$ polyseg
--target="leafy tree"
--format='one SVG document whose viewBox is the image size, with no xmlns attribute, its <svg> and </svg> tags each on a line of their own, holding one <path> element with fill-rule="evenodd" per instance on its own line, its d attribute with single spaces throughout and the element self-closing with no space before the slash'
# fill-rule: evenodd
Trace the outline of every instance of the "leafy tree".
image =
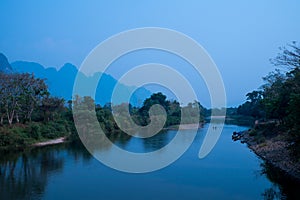
<svg viewBox="0 0 300 200">
<path fill-rule="evenodd" d="M 262 104 L 263 92 L 261 91 L 254 91 L 246 94 L 247 100 L 244 104 L 240 105 L 237 110 L 237 113 L 241 115 L 249 116 L 253 117 L 257 119 L 264 117 L 264 113 L 262 109 L 263 105 Z"/>
<path fill-rule="evenodd" d="M 270 73 L 264 78 L 265 84 L 261 87 L 261 91 L 254 91 L 247 94 L 247 102 L 238 107 L 238 112 L 243 114 L 250 113 L 254 116 L 258 117 L 257 112 L 259 110 L 263 111 L 267 120 L 272 121 L 277 121 L 276 125 L 280 127 L 280 129 L 290 133 L 289 136 L 293 143 L 293 148 L 298 155 L 300 155 L 300 107 L 299 109 L 300 101 L 300 47 L 298 43 L 294 42 L 292 44 L 288 44 L 286 47 L 280 48 L 281 52 L 273 59 L 271 61 L 274 65 L 282 68 L 283 70 L 276 69 L 275 71 Z"/>
<path fill-rule="evenodd" d="M 148 114 L 150 107 L 156 104 L 158 104 L 162 106 L 165 110 L 167 114 L 167 120 L 165 126 L 176 125 L 180 124 L 181 123 L 197 123 L 204 120 L 204 109 L 202 105 L 198 102 L 196 101 L 192 103 L 190 103 L 186 106 L 184 107 L 180 107 L 180 103 L 175 100 L 173 101 L 167 100 L 166 96 L 164 95 L 160 92 L 152 94 L 149 98 L 148 98 L 144 101 L 143 106 L 139 109 L 140 123 L 142 125 L 147 125 L 149 122 L 149 114 Z M 181 121 L 181 114 L 183 113 L 189 117 L 184 120 L 186 121 L 182 122 Z M 199 118 L 200 115 L 200 120 Z"/>
<path fill-rule="evenodd" d="M 264 88 L 264 97 L 263 102 L 265 109 L 267 117 L 267 118 L 272 119 L 278 119 L 280 123 L 284 123 L 284 119 L 287 114 L 289 98 L 289 88 L 287 88 L 284 82 L 284 80 L 278 79 L 277 79 L 269 86 Z"/>
<path fill-rule="evenodd" d="M 298 112 L 295 112 L 300 103 L 299 99 L 300 91 L 300 49 L 299 45 L 295 42 L 291 43 L 293 44 L 288 44 L 287 47 L 279 48 L 282 52 L 277 55 L 275 59 L 271 60 L 273 64 L 289 70 L 287 73 L 283 74 L 277 70 L 266 78 L 263 79 L 268 82 L 264 89 L 264 103 L 266 107 L 266 111 L 270 118 L 277 118 L 281 123 L 286 124 L 299 124 L 299 118 L 296 117 Z"/>
<path fill-rule="evenodd" d="M 3 124 L 3 119 L 6 114 L 8 123 L 11 125 L 14 119 L 19 123 L 21 119 L 23 121 L 27 120 L 31 120 L 31 116 L 33 111 L 37 108 L 41 101 L 48 93 L 47 87 L 45 83 L 42 79 L 35 78 L 33 74 L 8 74 L 0 73 L 0 90 L 1 104 L 0 102 L 1 110 L 0 108 L 1 114 L 1 121 Z"/>
<path fill-rule="evenodd" d="M 34 110 L 38 108 L 41 104 L 43 100 L 46 96 L 49 96 L 48 88 L 43 79 L 35 78 L 33 74 L 22 74 L 20 77 L 20 85 L 23 91 L 22 92 L 19 103 L 19 112 L 22 117 L 24 121 L 31 121 L 31 117 Z"/>
<path fill-rule="evenodd" d="M 169 106 L 170 102 L 166 100 L 166 96 L 164 95 L 161 92 L 155 93 L 151 95 L 151 97 L 146 99 L 143 104 L 142 108 L 140 110 L 142 114 L 145 111 L 149 112 L 150 107 L 156 104 L 158 104 L 164 107 L 165 110 L 169 110 Z"/>
<path fill-rule="evenodd" d="M 56 97 L 51 97 L 47 96 L 45 99 L 44 97 L 41 103 L 40 109 L 43 113 L 43 118 L 45 122 L 50 122 L 48 121 L 53 120 L 57 117 L 61 115 L 59 114 L 65 109 L 64 104 L 64 99 L 63 99 Z"/>
</svg>

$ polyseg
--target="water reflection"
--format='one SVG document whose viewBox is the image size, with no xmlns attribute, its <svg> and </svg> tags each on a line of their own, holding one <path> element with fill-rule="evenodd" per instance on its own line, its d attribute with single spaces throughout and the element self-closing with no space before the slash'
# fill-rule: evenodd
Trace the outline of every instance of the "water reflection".
<svg viewBox="0 0 300 200">
<path fill-rule="evenodd" d="M 148 152 L 155 151 L 162 148 L 168 144 L 173 138 L 174 137 L 169 138 L 170 134 L 166 134 L 166 131 L 161 131 L 161 132 L 149 138 L 142 139 L 142 144 L 143 142 L 144 151 L 142 152 Z"/>
<path fill-rule="evenodd" d="M 126 148 L 127 145 L 130 140 L 131 140 L 132 136 L 129 135 L 123 132 L 119 132 L 119 133 L 110 134 L 106 134 L 106 135 L 112 143 L 116 144 L 120 147 L 122 148 Z"/>
<path fill-rule="evenodd" d="M 281 196 L 282 196 L 280 192 L 279 190 L 278 192 L 278 188 L 274 185 L 273 186 L 267 189 L 264 189 L 266 190 L 262 193 L 262 197 L 263 196 L 265 200 L 277 200 L 282 199 Z"/>
<path fill-rule="evenodd" d="M 266 189 L 262 195 L 265 199 L 269 200 L 278 199 L 288 199 L 286 200 L 293 199 L 300 199 L 300 193 L 299 189 L 300 185 L 300 182 L 288 176 L 283 172 L 266 162 L 265 162 L 261 164 L 261 175 L 266 175 L 269 180 L 273 183 L 272 187 Z"/>
<path fill-rule="evenodd" d="M 249 159 L 256 159 L 254 155 L 249 153 L 245 146 L 232 143 L 231 134 L 236 127 L 227 126 L 218 145 L 212 155 L 200 161 L 196 156 L 204 135 L 198 134 L 196 138 L 196 143 L 188 150 L 184 156 L 173 165 L 160 171 L 148 174 L 136 175 L 120 173 L 105 167 L 93 158 L 82 145 L 66 144 L 33 149 L 18 153 L 8 152 L 0 152 L 0 199 L 54 199 L 62 193 L 74 199 L 84 197 L 79 195 L 81 189 L 89 189 L 92 199 L 98 199 L 100 193 L 105 200 L 114 195 L 113 199 L 128 198 L 134 199 L 131 193 L 133 187 L 137 188 L 134 194 L 139 193 L 143 199 L 154 199 L 155 190 L 160 189 L 161 193 L 157 197 L 166 197 L 173 192 L 179 192 L 172 197 L 198 197 L 206 194 L 208 199 L 215 196 L 217 200 L 228 195 L 237 195 L 236 200 L 256 193 L 248 199 L 259 196 L 259 199 L 300 199 L 299 191 L 299 184 L 265 162 L 260 166 L 254 162 L 249 162 Z M 108 135 L 109 139 L 114 143 L 127 150 L 135 152 L 147 152 L 154 151 L 168 144 L 176 136 L 176 131 L 168 130 L 146 139 L 132 137 L 123 133 Z M 250 163 L 254 163 L 255 169 L 259 170 L 259 178 L 251 180 L 253 171 L 251 167 L 246 166 Z M 111 150 L 110 146 L 98 147 L 97 151 L 104 151 Z M 120 192 L 111 194 L 110 191 L 116 189 Z M 186 141 L 182 140 L 177 145 L 181 145 Z M 92 137 L 88 142 L 95 142 Z M 74 192 L 77 185 L 79 190 Z M 248 184 L 254 183 L 244 188 Z M 53 192 L 58 194 L 54 196 Z M 238 192 L 235 187 L 239 188 Z"/>
<path fill-rule="evenodd" d="M 107 135 L 111 142 L 123 149 L 131 152 L 140 153 L 150 152 L 158 150 L 164 147 L 165 146 L 175 137 L 176 131 L 171 131 L 163 130 L 153 136 L 152 136 L 148 138 L 141 138 L 133 137 L 125 133 L 121 132 L 120 133 Z M 100 149 L 99 147 L 98 150 Z"/>
<path fill-rule="evenodd" d="M 41 199 L 47 185 L 49 176 L 54 173 L 61 173 L 64 166 L 65 159 L 64 152 L 75 159 L 82 159 L 88 161 L 91 157 L 82 147 L 76 146 L 69 148 L 65 145 L 54 146 L 27 150 L 21 153 L 5 152 L 0 152 L 0 199 Z"/>
</svg>

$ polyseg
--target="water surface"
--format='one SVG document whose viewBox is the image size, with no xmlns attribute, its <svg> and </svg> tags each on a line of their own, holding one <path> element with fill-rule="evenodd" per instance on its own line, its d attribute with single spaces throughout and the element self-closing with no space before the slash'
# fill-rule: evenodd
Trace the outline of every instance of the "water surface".
<svg viewBox="0 0 300 200">
<path fill-rule="evenodd" d="M 246 129 L 246 127 L 231 125 L 226 125 L 218 142 L 212 152 L 206 158 L 198 159 L 198 153 L 208 126 L 206 125 L 199 130 L 194 142 L 184 155 L 171 165 L 163 169 L 154 172 L 143 174 L 132 174 L 120 172 L 105 166 L 95 159 L 82 147 L 66 144 L 33 149 L 20 153 L 1 154 L 0 163 L 0 199 L 132 199 L 244 199 L 275 199 L 283 196 L 288 198 L 289 193 L 294 196 L 295 191 L 286 191 L 270 178 L 269 167 L 244 145 L 231 140 L 232 132 Z M 135 152 L 148 152 L 156 150 L 167 144 L 175 135 L 177 131 L 169 130 L 147 139 L 141 139 L 115 136 L 111 140 L 120 147 Z M 109 146 L 102 150 L 109 151 Z"/>
</svg>

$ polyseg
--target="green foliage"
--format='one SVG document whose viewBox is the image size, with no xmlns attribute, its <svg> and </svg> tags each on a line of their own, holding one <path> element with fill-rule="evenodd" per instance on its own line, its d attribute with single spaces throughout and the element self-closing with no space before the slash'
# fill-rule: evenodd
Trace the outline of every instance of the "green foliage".
<svg viewBox="0 0 300 200">
<path fill-rule="evenodd" d="M 106 134 L 113 138 L 113 134 L 120 134 L 121 130 L 116 122 L 112 113 L 112 105 L 108 103 L 105 106 L 95 105 L 95 101 L 90 97 L 86 97 L 75 96 L 73 101 L 68 101 L 68 106 L 65 105 L 65 100 L 60 98 L 50 96 L 46 86 L 44 80 L 35 78 L 34 75 L 26 74 L 1 74 L 0 87 L 0 147 L 19 146 L 23 146 L 30 145 L 36 142 L 64 136 L 68 136 L 71 141 L 79 140 L 77 129 L 84 133 L 85 131 L 96 132 L 100 125 Z M 204 120 L 204 109 L 199 102 L 190 103 L 182 108 L 179 103 L 180 102 L 167 100 L 166 96 L 161 93 L 155 93 L 145 100 L 141 108 L 133 107 L 129 104 L 114 105 L 114 108 L 118 113 L 129 114 L 131 118 L 125 117 L 121 118 L 120 122 L 123 127 L 130 129 L 132 122 L 142 126 L 148 125 L 152 119 L 155 123 L 163 121 L 164 117 L 160 111 L 151 109 L 154 105 L 158 104 L 162 106 L 167 116 L 165 127 L 182 123 L 198 123 Z M 80 121 L 82 125 L 75 127 L 74 121 Z M 99 124 L 92 121 L 95 114 L 98 120 Z M 149 111 L 154 112 L 153 118 L 149 119 Z M 180 121 L 183 114 L 187 116 L 184 121 Z M 73 107 L 76 112 L 72 113 Z"/>
<path fill-rule="evenodd" d="M 15 147 L 19 145 L 24 145 L 25 141 L 25 139 L 21 137 L 21 136 L 16 133 L 10 133 L 8 134 L 0 134 L 0 147 Z"/>
<path fill-rule="evenodd" d="M 30 133 L 30 137 L 35 138 L 33 139 L 39 140 L 41 137 L 41 130 L 40 125 L 36 123 L 33 123 L 29 125 L 28 132 Z"/>
<path fill-rule="evenodd" d="M 14 148 L 23 147 L 27 145 L 32 144 L 34 141 L 35 140 L 31 138 L 29 134 L 30 134 L 26 128 L 27 127 L 20 126 L 17 126 L 13 127 L 0 127 L 0 149 L 3 148 Z"/>
<path fill-rule="evenodd" d="M 300 107 L 299 109 L 300 101 L 300 48 L 294 41 L 293 43 L 284 48 L 280 48 L 284 51 L 279 54 L 276 58 L 271 61 L 276 66 L 286 67 L 290 70 L 284 74 L 278 69 L 270 73 L 262 79 L 266 82 L 259 91 L 254 91 L 247 94 L 247 102 L 240 106 L 239 107 L 237 113 L 239 114 L 256 117 L 254 118 L 259 119 L 265 118 L 267 120 L 275 120 L 282 125 L 287 125 L 291 127 L 295 128 L 299 130 L 300 118 Z"/>
<path fill-rule="evenodd" d="M 71 126 L 67 121 L 63 120 L 56 120 L 58 121 L 44 122 L 32 122 L 25 124 L 19 124 L 11 126 L 8 125 L 0 127 L 0 148 L 7 147 L 24 147 L 40 141 L 66 136 L 70 134 Z"/>
<path fill-rule="evenodd" d="M 40 140 L 51 139 L 67 135 L 72 131 L 74 131 L 74 124 L 71 117 L 72 115 L 70 109 L 66 108 L 64 104 L 64 100 L 59 98 L 50 96 L 46 85 L 44 79 L 35 78 L 33 74 L 24 73 L 26 74 L 5 74 L 1 73 L 0 78 L 0 147 L 16 147 L 29 145 Z"/>
<path fill-rule="evenodd" d="M 41 134 L 43 138 L 52 139 L 68 135 L 68 124 L 63 121 L 50 121 L 52 122 L 44 123 L 43 124 L 41 128 Z"/>
<path fill-rule="evenodd" d="M 252 137 L 257 135 L 258 134 L 257 131 L 252 129 L 249 133 L 249 137 L 250 135 Z"/>
<path fill-rule="evenodd" d="M 262 98 L 263 98 L 262 93 L 262 91 L 254 91 L 246 94 L 247 98 L 247 101 L 243 104 L 238 107 L 237 112 L 238 115 L 250 116 L 255 118 L 258 119 L 264 117 L 265 113 L 263 109 Z"/>
<path fill-rule="evenodd" d="M 253 137 L 254 141 L 256 141 L 257 144 L 261 144 L 265 142 L 267 137 L 269 137 L 271 132 L 271 131 L 264 128 L 261 129 L 257 127 L 255 129 L 251 129 L 249 132 L 249 136 Z"/>
<path fill-rule="evenodd" d="M 139 124 L 144 126 L 150 123 L 149 114 L 149 110 L 153 105 L 158 104 L 162 106 L 165 110 L 167 113 L 167 120 L 165 125 L 166 127 L 174 125 L 177 125 L 181 123 L 185 124 L 192 123 L 198 123 L 204 121 L 204 109 L 202 105 L 198 102 L 189 103 L 187 106 L 181 107 L 179 103 L 176 100 L 172 101 L 166 99 L 166 96 L 159 92 L 152 95 L 144 101 L 143 106 L 139 109 L 137 113 L 134 114 L 138 116 L 139 117 L 134 117 L 134 119 L 138 119 L 140 120 L 136 120 Z M 189 116 L 184 118 L 184 121 L 181 121 L 181 117 L 183 113 L 184 115 L 185 116 Z"/>
<path fill-rule="evenodd" d="M 22 122 L 31 121 L 32 112 L 37 109 L 43 98 L 49 94 L 47 87 L 43 79 L 35 78 L 33 74 L 24 73 L 26 74 L 15 74 L 17 73 L 6 74 L 0 73 L 0 108 L 1 124 L 4 124 L 3 117 L 5 116 L 7 117 L 7 121 L 11 126 L 14 121 L 18 123 Z"/>
<path fill-rule="evenodd" d="M 292 148 L 294 152 L 300 152 L 300 128 L 300 53 L 300 46 L 295 41 L 291 44 L 287 45 L 287 47 L 281 48 L 282 52 L 278 54 L 271 62 L 276 66 L 278 66 L 289 69 L 285 74 L 278 69 L 270 73 L 262 79 L 266 82 L 261 88 L 261 90 L 252 92 L 247 94 L 247 102 L 238 107 L 238 113 L 243 115 L 252 116 L 258 119 L 262 119 L 267 122 L 256 125 L 257 133 L 249 133 L 254 135 L 264 137 L 270 137 L 272 133 L 288 133 L 290 142 L 292 140 Z M 263 141 L 262 137 L 257 140 Z"/>
</svg>

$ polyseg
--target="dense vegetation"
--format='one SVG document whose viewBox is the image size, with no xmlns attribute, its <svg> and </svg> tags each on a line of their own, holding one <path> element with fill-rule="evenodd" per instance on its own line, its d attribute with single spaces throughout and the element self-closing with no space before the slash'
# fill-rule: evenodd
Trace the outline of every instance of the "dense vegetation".
<svg viewBox="0 0 300 200">
<path fill-rule="evenodd" d="M 140 108 L 127 104 L 115 105 L 107 104 L 103 106 L 99 105 L 95 105 L 95 101 L 90 97 L 83 97 L 75 96 L 73 101 L 67 102 L 63 99 L 51 96 L 43 79 L 36 78 L 33 74 L 0 73 L 0 147 L 23 147 L 39 141 L 51 139 L 64 136 L 73 141 L 78 141 L 78 137 L 76 129 L 74 125 L 72 109 L 75 106 L 89 112 L 95 112 L 99 123 L 104 132 L 109 135 L 118 134 L 121 132 L 112 114 L 112 108 L 121 112 L 127 107 L 134 122 L 139 125 L 144 126 L 150 123 L 149 110 L 154 104 L 160 104 L 165 110 L 167 114 L 167 119 L 164 125 L 165 127 L 179 124 L 181 120 L 181 112 L 185 112 L 190 117 L 181 123 L 197 123 L 204 120 L 203 112 L 199 112 L 201 117 L 196 119 L 199 113 L 195 113 L 205 109 L 198 102 L 190 103 L 184 107 L 180 107 L 180 104 L 176 101 L 167 100 L 166 96 L 161 93 L 157 93 L 146 99 Z M 86 115 L 75 115 L 81 118 L 76 120 L 84 121 L 84 129 L 92 129 L 93 124 L 90 124 L 89 113 L 83 113 Z M 121 121 L 128 124 L 128 118 Z"/>
<path fill-rule="evenodd" d="M 204 109 L 199 102 L 190 103 L 182 108 L 176 100 L 167 100 L 166 96 L 159 92 L 153 94 L 148 98 L 144 100 L 142 107 L 134 107 L 130 104 L 125 103 L 118 105 L 112 105 L 109 103 L 103 106 L 97 104 L 96 106 L 94 100 L 90 97 L 82 97 L 76 96 L 73 102 L 73 106 L 76 107 L 74 115 L 74 119 L 82 124 L 82 127 L 76 127 L 81 129 L 81 131 L 89 130 L 90 132 L 95 128 L 97 128 L 97 124 L 94 124 L 92 119 L 91 119 L 94 114 L 93 112 L 95 111 L 98 121 L 102 129 L 106 134 L 110 136 L 114 134 L 123 134 L 119 126 L 116 122 L 114 117 L 112 113 L 119 116 L 121 120 L 119 121 L 124 129 L 130 130 L 131 126 L 130 118 L 136 124 L 140 126 L 145 126 L 152 122 L 149 115 L 149 110 L 153 105 L 158 104 L 162 106 L 167 114 L 167 118 L 164 127 L 168 127 L 180 124 L 181 123 L 198 123 L 204 121 Z M 181 122 L 181 113 L 184 113 L 189 117 Z M 71 139 L 76 140 L 77 134 L 73 134 Z M 129 117 L 123 117 L 121 116 L 128 116 L 121 113 L 127 113 L 129 110 Z M 155 114 L 157 118 L 161 117 L 159 112 Z"/>
<path fill-rule="evenodd" d="M 56 97 L 51 97 L 48 91 L 48 89 L 43 79 L 35 78 L 33 74 L 28 74 L 0 73 L 0 133 L 0 147 L 20 147 L 28 145 L 41 140 L 56 138 L 70 134 L 70 122 L 67 118 L 67 115 L 70 115 L 68 107 L 66 109 L 64 100 Z"/>
<path fill-rule="evenodd" d="M 264 129 L 263 134 L 266 136 L 270 136 L 270 134 L 284 134 L 288 136 L 284 139 L 291 141 L 290 146 L 294 153 L 300 156 L 300 76 L 300 45 L 294 42 L 286 47 L 280 49 L 281 51 L 271 62 L 276 66 L 280 67 L 263 78 L 265 84 L 258 89 L 247 94 L 247 101 L 237 108 L 237 114 L 246 116 L 250 116 L 261 121 L 259 125 L 260 129 Z"/>
</svg>

